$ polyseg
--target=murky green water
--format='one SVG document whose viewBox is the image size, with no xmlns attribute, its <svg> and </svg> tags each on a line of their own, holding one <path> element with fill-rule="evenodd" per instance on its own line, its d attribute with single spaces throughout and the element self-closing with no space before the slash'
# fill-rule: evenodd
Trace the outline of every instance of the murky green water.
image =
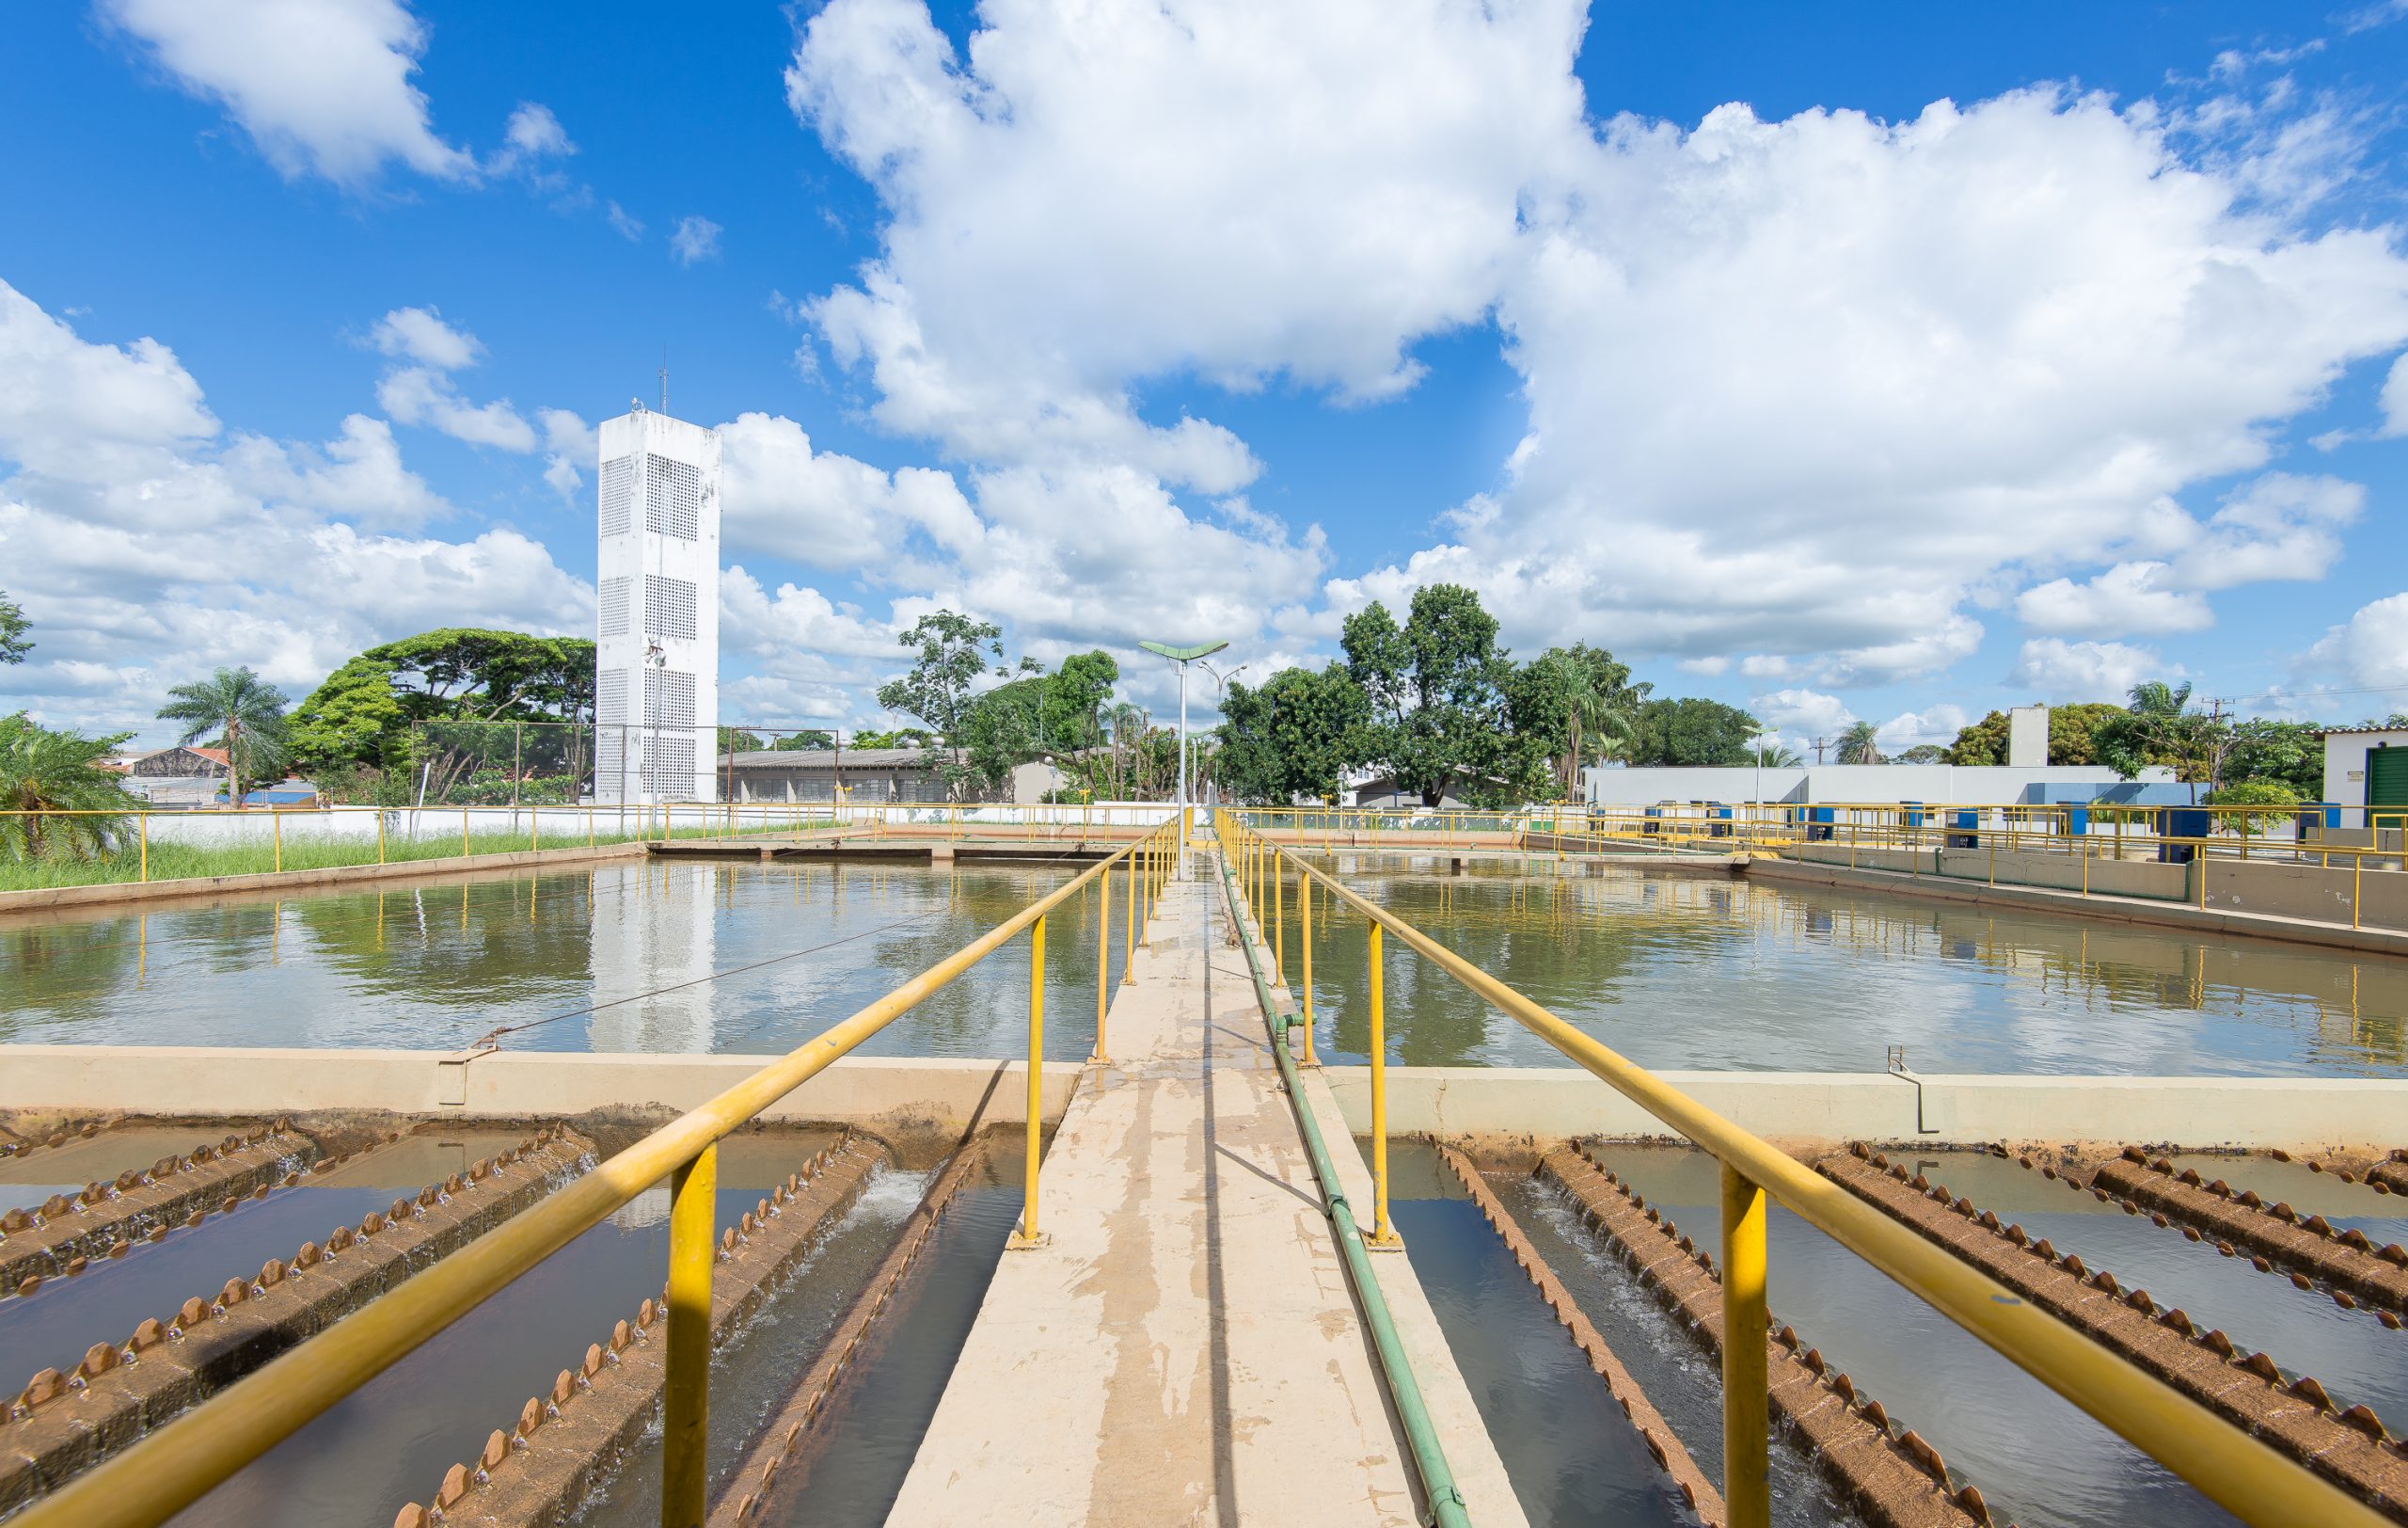
<svg viewBox="0 0 2408 1528">
<path fill-rule="evenodd" d="M 2408 1075 L 2408 963 L 1828 888 L 1617 870 L 1602 875 L 1509 874 L 1494 866 L 1463 876 L 1401 871 L 1399 859 L 1340 854 L 1333 859 L 1348 883 L 1640 1064 L 1656 1068 L 1879 1071 L 1890 1044 L 1905 1045 L 1909 1065 L 1927 1073 Z M 1553 1048 L 1391 940 L 1385 980 L 1388 1058 L 1415 1065 L 1568 1065 Z M 1315 904 L 1315 1001 L 1325 1050 L 1335 1023 L 1336 1059 L 1361 1062 L 1368 1051 L 1364 923 L 1323 896 Z M 1291 884 L 1286 905 L 1287 973 L 1299 975 L 1301 918 Z"/>
<path fill-rule="evenodd" d="M 94 918 L 0 925 L 0 1042 L 450 1047 L 511 1025 L 514 1049 L 776 1052 L 800 1042 L 985 931 L 1073 872 L 1071 867 L 724 862 L 655 862 Z M 1671 1068 L 1877 1071 L 1894 1043 L 1924 1072 L 2408 1076 L 2408 963 L 1823 888 L 1627 871 L 1560 877 L 1545 859 L 1454 877 L 1404 871 L 1400 857 L 1335 856 L 1350 882 L 1640 1064 Z M 1390 949 L 1386 979 L 1389 1058 L 1410 1065 L 1563 1065 L 1559 1054 L 1406 951 Z M 865 1044 L 864 1055 L 1007 1057 L 1025 1047 L 1027 947 L 1016 943 Z M 1091 1047 L 1098 897 L 1087 893 L 1049 920 L 1047 1055 L 1075 1060 Z M 1362 923 L 1318 907 L 1315 1002 L 1338 1060 L 1365 1058 Z M 1288 970 L 1299 967 L 1300 909 L 1285 899 Z M 1123 899 L 1115 896 L 1111 959 L 1117 979 Z"/>
<path fill-rule="evenodd" d="M 0 925 L 0 1043 L 454 1048 L 505 1026 L 509 1049 L 768 1053 L 789 1049 L 990 929 L 1075 873 L 1078 867 L 1039 865 L 935 870 L 922 865 L 657 861 L 614 864 L 573 872 L 454 880 L 397 889 L 235 902 L 125 916 Z M 1003 949 L 860 1049 L 865 1055 L 1007 1057 L 1025 1051 L 1029 957 L 1024 938 Z M 1087 892 L 1048 918 L 1048 1057 L 1076 1060 L 1091 1049 L 1100 895 Z M 1116 979 L 1124 902 L 1112 909 Z"/>
</svg>

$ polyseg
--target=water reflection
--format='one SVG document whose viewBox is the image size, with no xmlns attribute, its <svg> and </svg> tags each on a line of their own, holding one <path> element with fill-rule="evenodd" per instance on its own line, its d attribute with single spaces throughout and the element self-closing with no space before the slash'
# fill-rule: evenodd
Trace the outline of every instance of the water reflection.
<svg viewBox="0 0 2408 1528">
<path fill-rule="evenodd" d="M 644 861 L 543 875 L 493 875 L 302 899 L 247 899 L 135 915 L 0 924 L 0 1042 L 452 1048 L 507 1025 L 514 1049 L 772 1053 L 798 1043 L 1001 921 L 1079 867 Z M 1336 855 L 1351 882 L 1642 1065 L 1716 1069 L 1877 1071 L 1893 1043 L 1923 1072 L 2400 1076 L 2408 1072 L 2408 963 L 1817 887 L 1641 873 L 1560 874 L 1551 861 L 1460 876 L 1400 872 L 1398 857 Z M 1416 1065 L 1555 1065 L 1560 1056 L 1418 959 L 1392 947 L 1387 969 L 1389 1058 Z M 863 1054 L 1003 1057 L 1025 1046 L 1026 944 L 1016 943 L 867 1043 Z M 1048 1057 L 1076 1060 L 1090 1049 L 1101 897 L 1092 886 L 1050 915 Z M 1316 1002 L 1339 1060 L 1362 1060 L 1367 1043 L 1363 925 L 1322 898 L 1316 904 Z M 1288 972 L 1298 970 L 1299 908 L 1286 898 Z"/>
<path fill-rule="evenodd" d="M 2400 1075 L 2408 1066 L 2408 963 L 1827 888 L 1622 871 L 1564 875 L 1539 860 L 1529 873 L 1407 874 L 1370 855 L 1336 855 L 1337 867 L 1355 889 L 1440 937 L 1477 963 L 1643 1065 L 1715 1069 L 1877 1070 L 1893 1043 L 1923 1072 Z M 1386 977 L 1389 1058 L 1409 1064 L 1562 1065 L 1559 1054 L 1391 942 Z M 1322 896 L 1316 901 L 1315 1006 L 1335 1027 L 1339 1059 L 1365 1058 L 1364 925 Z M 1291 896 L 1286 929 L 1291 977 L 1296 973 L 1301 917 Z"/>
<path fill-rule="evenodd" d="M 277 901 L 260 898 L 127 915 L 0 925 L 0 1043 L 453 1047 L 505 1027 L 510 1049 L 770 1053 L 790 1047 L 881 995 L 1059 884 L 1081 867 L 1062 862 L 938 871 L 922 865 L 637 861 L 547 875 L 493 875 Z M 864 1045 L 863 1055 L 1011 1056 L 1026 1046 L 1027 945 L 1005 948 Z M 1074 1060 L 1091 1049 L 1099 894 L 1091 888 L 1050 915 L 1048 1057 Z"/>
</svg>

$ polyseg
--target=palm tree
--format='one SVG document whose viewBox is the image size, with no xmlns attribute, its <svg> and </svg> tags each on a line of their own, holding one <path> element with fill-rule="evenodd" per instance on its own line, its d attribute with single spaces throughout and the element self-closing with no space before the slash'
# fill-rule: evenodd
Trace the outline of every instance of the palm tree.
<svg viewBox="0 0 2408 1528">
<path fill-rule="evenodd" d="M 100 768 L 97 761 L 130 734 L 95 738 L 43 728 L 21 714 L 0 717 L 0 852 L 14 860 L 30 860 L 56 851 L 82 858 L 104 850 L 119 823 L 128 800 L 116 776 Z"/>
<path fill-rule="evenodd" d="M 1578 769 L 1591 757 L 1605 758 L 1635 738 L 1635 716 L 1628 686 L 1604 683 L 1597 668 L 1583 660 L 1580 653 L 1551 649 L 1546 659 L 1564 692 L 1569 722 L 1566 752 L 1561 762 L 1561 782 L 1567 800 L 1579 794 Z"/>
<path fill-rule="evenodd" d="M 1777 743 L 1764 743 L 1755 750 L 1753 762 L 1764 768 L 1797 768 L 1800 762 L 1798 756 L 1786 746 Z"/>
<path fill-rule="evenodd" d="M 266 684 L 248 667 L 216 670 L 209 680 L 174 687 L 168 692 L 170 701 L 156 713 L 159 718 L 186 724 L 179 743 L 188 746 L 214 732 L 229 756 L 230 804 L 241 805 L 244 777 L 261 778 L 283 768 L 286 756 L 285 740 L 287 697 L 274 686 Z"/>
<path fill-rule="evenodd" d="M 1861 721 L 1853 724 L 1842 732 L 1837 742 L 1837 763 L 1861 765 L 1879 764 L 1888 762 L 1877 747 L 1877 728 L 1872 723 Z"/>
</svg>

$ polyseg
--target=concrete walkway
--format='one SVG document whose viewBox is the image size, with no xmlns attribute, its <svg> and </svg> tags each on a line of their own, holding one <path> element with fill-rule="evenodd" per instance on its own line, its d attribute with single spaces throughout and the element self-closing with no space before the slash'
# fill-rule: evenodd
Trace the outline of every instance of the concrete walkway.
<svg viewBox="0 0 2408 1528">
<path fill-rule="evenodd" d="M 1195 879 L 1167 888 L 1131 986 L 1117 987 L 1106 1029 L 1114 1064 L 1092 1071 L 1068 1110 L 1045 1159 L 1038 1214 L 1046 1247 L 1006 1253 L 890 1519 L 890 1524 L 1414 1524 L 1418 1516 L 1411 1463 L 1355 1307 L 1238 949 L 1226 943 L 1226 915 L 1200 852 Z M 1472 1517 L 1482 1528 L 1519 1525 L 1524 1516 L 1404 1255 L 1381 1254 L 1381 1277 Z"/>
</svg>

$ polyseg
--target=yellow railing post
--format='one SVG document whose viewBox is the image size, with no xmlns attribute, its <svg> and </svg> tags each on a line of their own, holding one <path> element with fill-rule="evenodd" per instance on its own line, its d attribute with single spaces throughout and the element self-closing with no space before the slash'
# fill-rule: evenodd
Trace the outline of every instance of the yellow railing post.
<svg viewBox="0 0 2408 1528">
<path fill-rule="evenodd" d="M 1720 1168 L 1724 1492 L 1730 1528 L 1770 1528 L 1767 1456 L 1766 1204 L 1765 1191 L 1725 1162 Z"/>
<path fill-rule="evenodd" d="M 281 872 L 281 815 L 272 815 L 271 819 L 274 852 L 273 863 L 275 870 Z M 272 805 L 270 809 L 273 814 L 276 810 Z"/>
<path fill-rule="evenodd" d="M 467 857 L 470 852 L 469 842 L 469 810 L 465 804 L 462 809 L 462 844 L 461 852 L 463 857 Z"/>
<path fill-rule="evenodd" d="M 1133 962 L 1138 916 L 1138 878 L 1136 859 L 1133 856 L 1125 871 L 1127 883 L 1126 906 L 1124 919 L 1124 955 L 1122 985 L 1133 985 Z"/>
<path fill-rule="evenodd" d="M 1284 876 L 1281 871 L 1276 850 L 1270 853 L 1267 868 L 1272 880 L 1273 927 L 1273 965 L 1275 981 L 1284 984 Z"/>
<path fill-rule="evenodd" d="M 1375 1247 L 1396 1247 L 1402 1243 L 1390 1225 L 1387 1160 L 1384 1005 L 1383 930 L 1376 920 L 1368 924 L 1368 977 L 1371 1103 L 1371 1138 L 1374 1175 L 1374 1226 L 1365 1244 Z"/>
<path fill-rule="evenodd" d="M 716 1233 L 716 1143 L 672 1174 L 661 1528 L 700 1528 L 707 1512 L 707 1446 L 712 1284 L 718 1249 Z"/>
<path fill-rule="evenodd" d="M 1102 874 L 1096 957 L 1098 964 L 1095 1039 L 1089 1059 L 1091 1063 L 1107 1062 L 1109 1058 L 1105 1046 L 1109 979 L 1109 929 L 1112 908 L 1111 870 L 1108 862 Z"/>
<path fill-rule="evenodd" d="M 148 861 L 147 839 L 148 812 L 137 814 L 138 828 L 140 867 L 139 873 L 141 882 L 146 883 L 148 879 L 147 868 Z"/>
<path fill-rule="evenodd" d="M 1301 1014 L 1305 1034 L 1305 1043 L 1302 1065 L 1318 1065 L 1315 1053 L 1312 979 L 1312 899 L 1311 883 L 1307 880 L 1300 880 L 1300 977 Z"/>
<path fill-rule="evenodd" d="M 1028 1043 L 1023 1210 L 1019 1232 L 1009 1240 L 1015 1249 L 1041 1246 L 1043 1239 L 1038 1227 L 1038 1201 L 1040 1154 L 1044 969 L 1046 917 L 1039 915 L 1031 927 L 1028 1014 Z"/>
</svg>

